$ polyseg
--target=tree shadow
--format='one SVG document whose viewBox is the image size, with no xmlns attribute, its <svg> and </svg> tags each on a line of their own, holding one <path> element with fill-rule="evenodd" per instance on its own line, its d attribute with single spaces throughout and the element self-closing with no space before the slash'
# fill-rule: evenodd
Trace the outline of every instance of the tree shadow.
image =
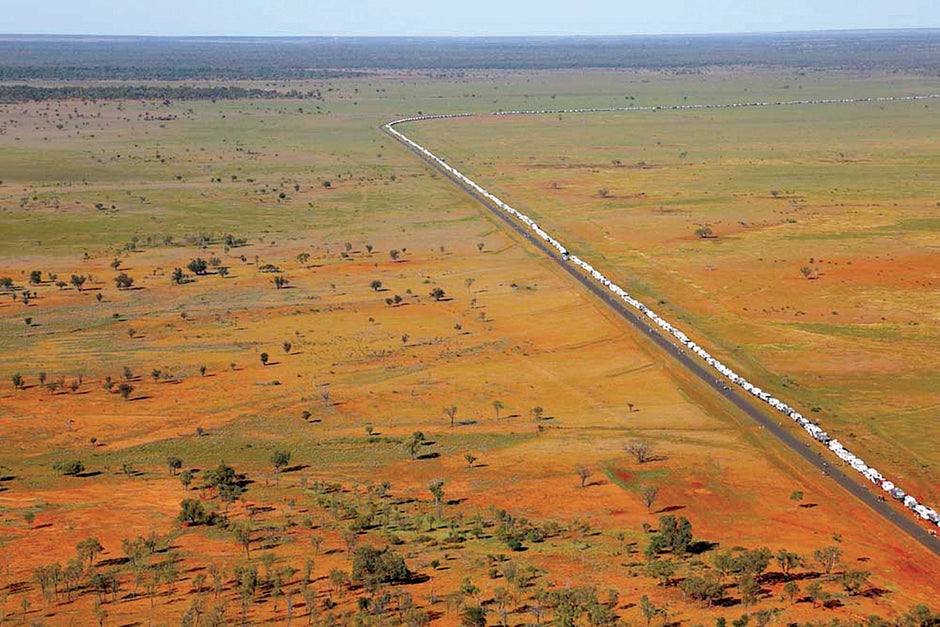
<svg viewBox="0 0 940 627">
<path fill-rule="evenodd" d="M 687 550 L 690 554 L 697 555 L 716 549 L 720 546 L 719 543 L 715 542 L 701 540 L 692 543 Z"/>
<path fill-rule="evenodd" d="M 288 467 L 281 470 L 281 474 L 282 473 L 296 472 L 310 467 L 309 465 L 303 464 L 299 464 L 294 466 Z"/>
<path fill-rule="evenodd" d="M 860 596 L 867 598 L 878 598 L 890 593 L 888 592 L 890 591 L 874 586 L 859 594 Z"/>
<path fill-rule="evenodd" d="M 73 476 L 84 478 L 89 478 L 99 476 L 103 473 L 100 471 L 86 471 L 88 472 L 79 473 Z"/>
<path fill-rule="evenodd" d="M 668 513 L 681 510 L 687 507 L 683 505 L 672 505 L 661 509 L 654 513 L 659 514 Z"/>
<path fill-rule="evenodd" d="M 440 457 L 440 454 L 437 452 L 430 452 L 419 455 L 415 458 L 419 460 L 434 459 Z"/>
</svg>

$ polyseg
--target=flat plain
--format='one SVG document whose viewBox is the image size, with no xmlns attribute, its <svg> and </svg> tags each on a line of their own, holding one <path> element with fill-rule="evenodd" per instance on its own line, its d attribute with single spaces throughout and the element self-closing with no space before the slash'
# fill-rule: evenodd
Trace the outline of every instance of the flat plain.
<svg viewBox="0 0 940 627">
<path fill-rule="evenodd" d="M 820 96 L 893 95 L 937 87 L 924 77 L 766 72 L 486 72 L 435 74 L 390 72 L 354 78 L 275 83 L 278 89 L 317 90 L 320 98 L 186 102 L 78 100 L 0 105 L 0 274 L 14 283 L 0 298 L 0 423 L 2 427 L 2 612 L 11 622 L 139 624 L 304 623 L 459 624 L 472 606 L 486 607 L 490 624 L 519 625 L 563 620 L 569 610 L 578 624 L 649 623 L 694 625 L 749 614 L 788 623 L 896 616 L 940 596 L 935 558 L 806 466 L 699 384 L 460 192 L 379 131 L 381 122 L 416 113 L 570 106 L 607 106 Z M 815 406 L 830 429 L 937 502 L 928 412 L 938 389 L 929 348 L 935 341 L 936 166 L 934 108 L 919 103 L 725 112 L 476 118 L 416 124 L 408 132 L 550 227 L 574 250 L 661 307 L 748 374 L 779 386 L 780 396 Z M 362 563 L 364 546 L 404 558 L 410 574 L 392 585 Z M 645 554 L 666 532 L 670 515 L 688 520 L 695 541 Z M 745 551 L 765 546 L 805 557 L 793 570 Z M 624 448 L 641 439 L 651 445 L 651 458 L 642 464 Z M 840 553 L 831 573 L 813 554 L 829 546 Z M 229 484 L 212 471 L 222 464 L 242 477 Z M 719 237 L 700 241 L 693 232 L 707 223 Z"/>
</svg>

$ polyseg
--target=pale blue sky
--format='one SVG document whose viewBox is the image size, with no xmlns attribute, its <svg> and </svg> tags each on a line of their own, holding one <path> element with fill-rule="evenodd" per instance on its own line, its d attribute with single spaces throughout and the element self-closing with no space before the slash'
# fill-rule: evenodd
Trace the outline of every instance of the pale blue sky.
<svg viewBox="0 0 940 627">
<path fill-rule="evenodd" d="M 940 27 L 940 0 L 461 0 L 454 2 L 433 0 L 140 0 L 0 0 L 0 33 L 179 35 L 424 35 L 468 36 L 491 35 L 604 35 L 753 32 L 797 30 Z"/>
</svg>

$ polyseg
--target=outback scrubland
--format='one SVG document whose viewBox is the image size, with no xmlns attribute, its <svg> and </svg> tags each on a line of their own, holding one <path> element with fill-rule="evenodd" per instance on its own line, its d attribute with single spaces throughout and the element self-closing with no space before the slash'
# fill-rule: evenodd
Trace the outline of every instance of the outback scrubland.
<svg viewBox="0 0 940 627">
<path fill-rule="evenodd" d="M 930 606 L 940 594 L 937 559 L 803 463 L 682 370 L 468 198 L 379 131 L 380 123 L 409 113 L 730 100 L 790 95 L 878 95 L 936 87 L 922 76 L 770 70 L 677 72 L 613 71 L 377 73 L 303 81 L 238 81 L 239 88 L 317 94 L 301 98 L 209 100 L 61 99 L 0 105 L 0 291 L 0 423 L 2 430 L 0 613 L 10 624 L 293 624 L 520 625 L 931 624 Z M 936 399 L 930 360 L 932 283 L 931 109 L 921 104 L 754 112 L 460 120 L 414 126 L 412 133 L 560 232 L 573 249 L 664 307 L 756 378 L 779 382 L 784 397 L 817 405 L 830 428 L 852 429 L 859 443 L 936 499 L 928 405 Z M 717 239 L 694 234 L 708 225 Z"/>
</svg>

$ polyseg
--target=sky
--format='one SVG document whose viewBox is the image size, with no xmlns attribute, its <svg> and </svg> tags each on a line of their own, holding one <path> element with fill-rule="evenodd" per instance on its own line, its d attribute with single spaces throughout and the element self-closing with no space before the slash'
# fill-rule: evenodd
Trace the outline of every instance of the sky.
<svg viewBox="0 0 940 627">
<path fill-rule="evenodd" d="M 436 0 L 119 0 L 0 0 L 0 32 L 7 34 L 184 35 L 197 35 L 478 36 L 536 35 L 611 35 L 761 32 L 815 30 L 940 27 L 940 0 L 627 0 L 459 0 L 451 3 Z"/>
</svg>

